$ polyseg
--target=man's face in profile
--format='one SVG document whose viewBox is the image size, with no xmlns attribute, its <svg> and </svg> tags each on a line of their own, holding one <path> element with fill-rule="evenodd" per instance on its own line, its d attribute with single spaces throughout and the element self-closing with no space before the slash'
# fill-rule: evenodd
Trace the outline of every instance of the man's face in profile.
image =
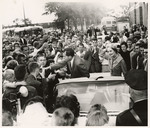
<svg viewBox="0 0 150 128">
<path fill-rule="evenodd" d="M 69 61 L 73 60 L 72 59 L 72 56 L 67 56 L 66 54 L 66 50 L 63 54 L 63 58 Z"/>
</svg>

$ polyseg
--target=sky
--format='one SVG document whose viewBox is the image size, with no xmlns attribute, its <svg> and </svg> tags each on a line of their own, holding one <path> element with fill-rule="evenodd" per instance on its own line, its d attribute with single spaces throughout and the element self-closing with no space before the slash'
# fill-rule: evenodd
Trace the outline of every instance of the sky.
<svg viewBox="0 0 150 128">
<path fill-rule="evenodd" d="M 4 25 L 8 25 L 12 24 L 12 21 L 17 18 L 22 19 L 24 18 L 23 11 L 23 4 L 24 6 L 25 14 L 26 18 L 29 18 L 32 22 L 33 23 L 51 22 L 54 20 L 55 16 L 53 15 L 49 16 L 51 15 L 42 15 L 43 12 L 44 14 L 44 6 L 46 2 L 45 0 L 1 0 L 2 4 L 1 3 L 2 7 L 2 19 L 1 17 L 2 21 L 3 26 Z"/>
<path fill-rule="evenodd" d="M 48 22 L 52 22 L 55 18 L 54 14 L 48 15 L 44 15 L 43 17 L 42 13 L 44 13 L 44 6 L 46 2 L 50 2 L 52 0 L 2 0 L 0 1 L 1 9 L 2 24 L 5 25 L 12 25 L 13 23 L 12 21 L 17 18 L 22 19 L 23 19 L 23 6 L 24 4 L 25 14 L 26 18 L 29 18 L 32 22 L 33 23 L 39 23 Z M 125 4 L 129 3 L 124 0 L 108 0 L 102 1 L 91 0 L 96 4 L 101 4 L 109 9 L 113 9 L 117 7 L 121 4 Z M 91 2 L 92 1 L 78 0 L 76 0 L 74 1 L 71 2 Z M 69 0 L 60 1 L 63 2 L 70 2 Z M 59 1 L 55 0 L 55 2 L 59 2 L 60 0 Z"/>
</svg>

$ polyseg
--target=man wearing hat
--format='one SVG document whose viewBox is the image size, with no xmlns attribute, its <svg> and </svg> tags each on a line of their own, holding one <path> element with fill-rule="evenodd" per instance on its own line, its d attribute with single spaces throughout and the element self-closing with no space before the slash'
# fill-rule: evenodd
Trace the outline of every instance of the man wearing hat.
<svg viewBox="0 0 150 128">
<path fill-rule="evenodd" d="M 116 126 L 146 126 L 148 125 L 147 121 L 148 115 L 147 116 L 148 111 L 147 106 L 148 106 L 147 93 L 147 72 L 141 69 L 140 70 L 132 69 L 134 70 L 130 70 L 125 77 L 126 84 L 127 83 L 130 87 L 130 93 L 131 99 L 132 99 L 134 103 L 133 102 L 133 107 L 127 110 L 126 110 L 118 115 L 116 121 Z"/>
</svg>

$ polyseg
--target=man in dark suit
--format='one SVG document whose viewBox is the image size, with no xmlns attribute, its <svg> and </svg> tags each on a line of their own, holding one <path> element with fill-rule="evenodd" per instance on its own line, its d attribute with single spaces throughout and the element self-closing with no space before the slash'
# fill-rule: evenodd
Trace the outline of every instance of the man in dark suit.
<svg viewBox="0 0 150 128">
<path fill-rule="evenodd" d="M 27 77 L 26 80 L 27 84 L 34 87 L 35 89 L 36 87 L 37 93 L 38 95 L 44 99 L 47 111 L 49 111 L 50 113 L 53 103 L 55 102 L 55 98 L 54 95 L 55 95 L 53 91 L 55 86 L 59 81 L 58 82 L 58 78 L 56 78 L 56 74 L 50 74 L 50 72 L 46 78 L 42 78 L 42 76 L 40 74 L 40 70 L 41 70 L 38 64 L 39 63 L 34 62 L 30 62 L 28 66 L 28 69 L 30 73 Z M 46 71 L 47 73 L 47 70 Z"/>
<path fill-rule="evenodd" d="M 143 60 L 144 62 L 144 55 L 143 54 L 144 50 L 144 46 L 141 44 L 136 44 L 135 47 L 136 53 L 137 54 L 133 55 L 132 60 L 132 68 L 135 69 L 144 69 Z"/>
<path fill-rule="evenodd" d="M 148 115 L 148 109 L 147 91 L 147 72 L 141 69 L 139 70 L 132 69 L 134 70 L 130 70 L 125 77 L 126 84 L 127 83 L 130 87 L 130 95 L 133 101 L 134 101 L 133 106 L 133 107 L 127 110 L 126 110 L 118 115 L 116 121 L 116 126 L 147 126 L 148 124 L 148 119 L 147 121 Z"/>
<path fill-rule="evenodd" d="M 75 54 L 73 49 L 69 48 L 65 49 L 65 57 L 70 59 L 71 61 L 70 60 L 67 64 L 67 73 L 70 74 L 71 74 L 71 78 L 87 77 L 91 76 L 89 74 L 89 72 L 86 66 L 85 65 L 83 60 L 79 57 L 75 55 L 73 54 Z"/>
<path fill-rule="evenodd" d="M 53 64 L 46 68 L 51 70 L 53 70 L 51 71 L 59 69 L 67 65 L 67 73 L 70 74 L 72 75 L 69 77 L 73 78 L 84 77 L 88 77 L 90 76 L 89 73 L 87 66 L 85 65 L 85 61 L 83 60 L 79 57 L 75 55 L 73 54 L 75 54 L 73 49 L 69 48 L 65 49 L 65 58 L 61 61 L 57 63 Z"/>
<path fill-rule="evenodd" d="M 97 40 L 98 39 L 94 38 L 92 40 L 92 55 L 91 62 L 90 73 L 99 72 L 103 71 L 102 70 L 102 65 L 99 58 L 99 52 Z"/>
<path fill-rule="evenodd" d="M 27 77 L 26 80 L 27 84 L 34 87 L 35 89 L 36 87 L 37 93 L 38 95 L 42 97 L 43 97 L 43 90 L 41 82 L 37 80 L 37 77 L 39 73 L 40 68 L 38 64 L 35 62 L 31 62 L 30 64 L 29 62 L 28 69 L 30 73 Z"/>
<path fill-rule="evenodd" d="M 21 45 L 27 45 L 27 40 L 24 38 L 23 37 L 22 35 L 19 41 Z"/>
</svg>

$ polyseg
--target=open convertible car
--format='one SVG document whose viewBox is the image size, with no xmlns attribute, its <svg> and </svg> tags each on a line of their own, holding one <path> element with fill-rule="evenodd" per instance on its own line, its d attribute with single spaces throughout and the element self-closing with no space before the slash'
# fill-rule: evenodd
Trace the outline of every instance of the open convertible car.
<svg viewBox="0 0 150 128">
<path fill-rule="evenodd" d="M 110 73 L 92 73 L 91 75 L 90 73 L 90 78 L 77 78 L 61 80 L 60 81 L 56 86 L 55 90 L 59 96 L 69 93 L 69 94 L 73 94 L 77 97 L 80 104 L 80 115 L 78 119 L 78 125 L 81 126 L 85 126 L 86 121 L 88 112 L 91 106 L 95 104 L 103 104 L 106 108 L 108 112 L 109 120 L 109 124 L 107 125 L 115 126 L 116 118 L 117 115 L 121 112 L 131 107 L 132 103 L 132 100 L 130 100 L 129 90 L 129 86 L 125 83 L 124 77 L 120 76 L 110 76 Z M 52 113 L 49 114 L 50 120 L 51 120 Z"/>
<path fill-rule="evenodd" d="M 92 73 L 91 75 L 90 73 L 90 78 L 80 78 L 68 79 L 60 81 L 56 88 L 58 91 L 58 96 L 60 96 L 64 94 L 69 93 L 76 95 L 80 104 L 80 116 L 78 120 L 79 126 L 85 126 L 86 118 L 86 116 L 91 106 L 95 104 L 103 104 L 106 108 L 108 112 L 109 118 L 109 125 L 115 125 L 116 120 L 116 116 L 121 112 L 129 108 L 132 103 L 130 99 L 129 91 L 129 87 L 128 86 L 125 82 L 124 77 L 120 76 L 110 76 L 110 73 Z"/>
</svg>

